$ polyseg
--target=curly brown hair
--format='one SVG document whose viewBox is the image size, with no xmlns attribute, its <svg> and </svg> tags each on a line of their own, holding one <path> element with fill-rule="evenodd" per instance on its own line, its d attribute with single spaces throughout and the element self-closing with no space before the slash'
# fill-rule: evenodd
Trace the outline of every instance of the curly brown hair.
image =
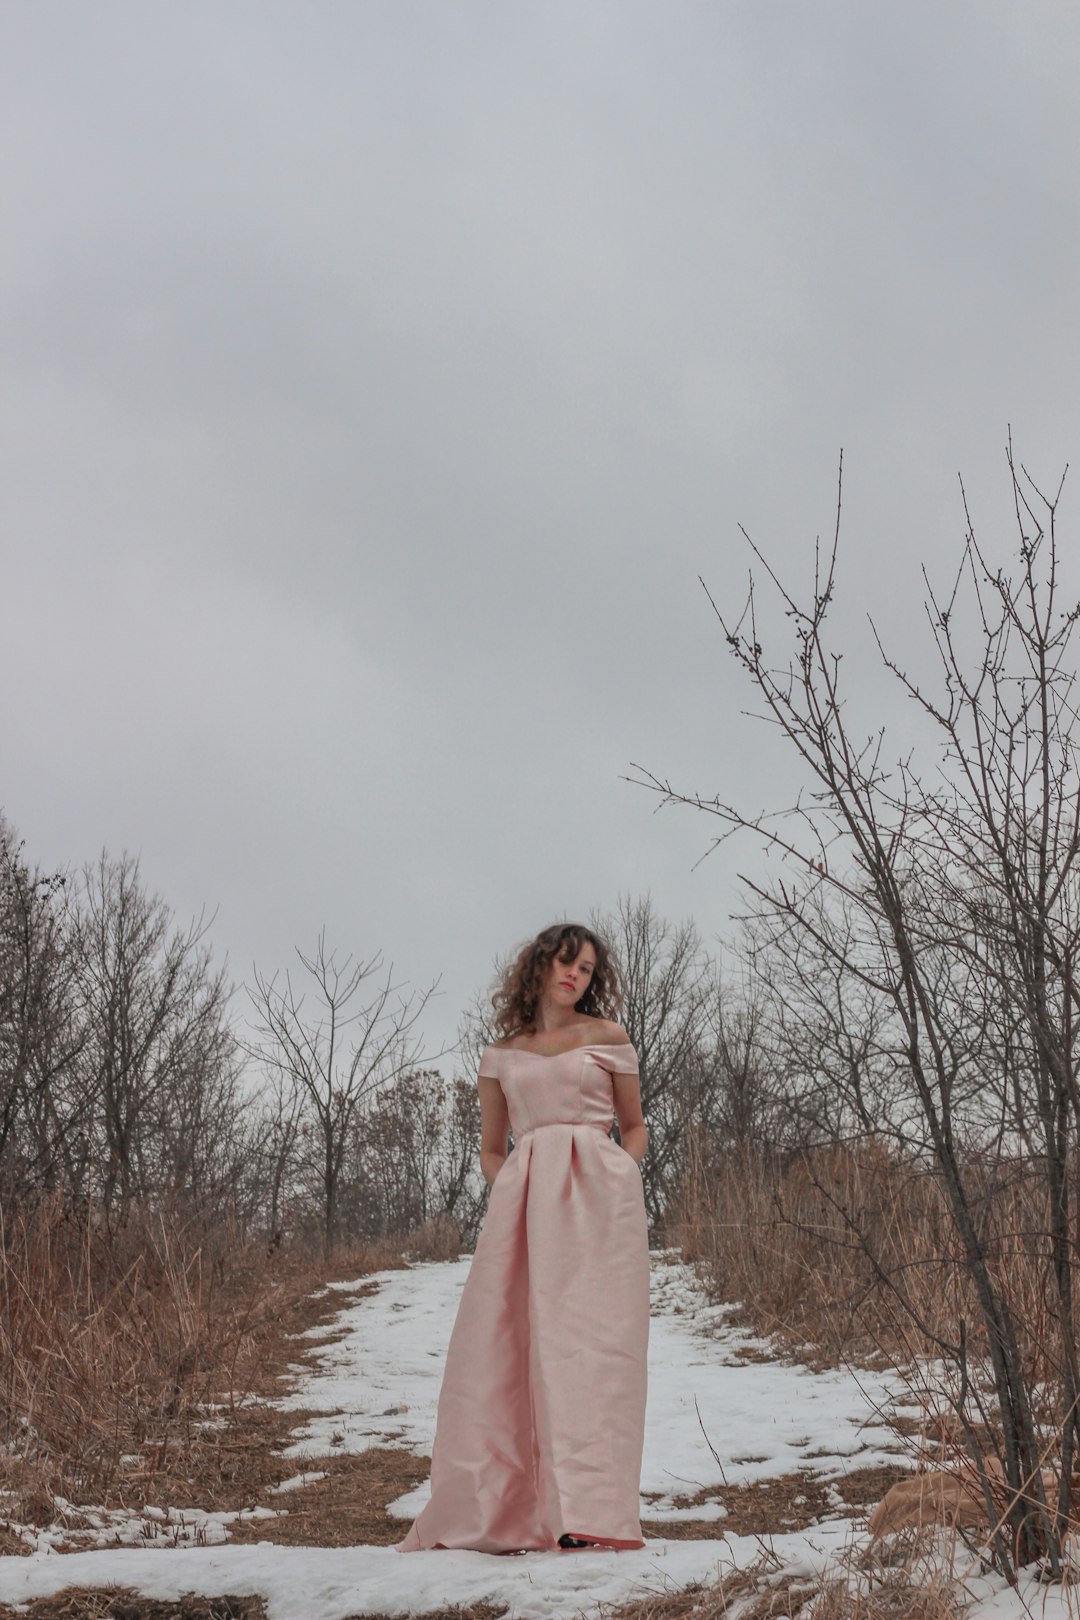
<svg viewBox="0 0 1080 1620">
<path fill-rule="evenodd" d="M 505 972 L 492 998 L 495 1011 L 494 1027 L 498 1037 L 506 1039 L 519 1033 L 535 1033 L 535 1018 L 541 990 L 550 964 L 556 957 L 563 962 L 574 961 L 585 944 L 590 944 L 596 955 L 596 966 L 587 988 L 574 1009 L 579 1013 L 609 1018 L 615 1017 L 622 1009 L 621 973 L 611 948 L 594 930 L 578 923 L 556 923 L 544 929 L 532 940 L 520 948 L 515 959 Z"/>
</svg>

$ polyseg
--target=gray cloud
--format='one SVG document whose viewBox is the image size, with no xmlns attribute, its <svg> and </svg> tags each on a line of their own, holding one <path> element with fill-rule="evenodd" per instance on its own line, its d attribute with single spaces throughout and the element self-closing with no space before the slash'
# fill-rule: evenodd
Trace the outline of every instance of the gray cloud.
<svg viewBox="0 0 1080 1620">
<path fill-rule="evenodd" d="M 411 979 L 445 973 L 438 1034 L 447 1033 L 496 953 L 551 918 L 650 887 L 660 908 L 719 934 L 738 903 L 735 851 L 692 869 L 712 830 L 619 780 L 636 759 L 686 785 L 776 803 L 792 794 L 789 762 L 740 712 L 748 701 L 696 577 L 727 605 L 742 596 L 748 560 L 737 522 L 805 579 L 815 534 L 830 529 L 839 446 L 847 460 L 844 548 L 837 621 L 867 713 L 906 731 L 908 715 L 876 668 L 863 614 L 872 606 L 893 638 L 918 643 L 919 562 L 952 558 L 962 533 L 957 470 L 1003 557 L 1011 544 L 1002 443 L 1010 420 L 1031 469 L 1053 483 L 1077 443 L 1077 14 L 1063 5 L 790 3 L 564 4 L 64 4 L 9 4 L 3 69 L 5 212 L 14 228 L 3 276 L 4 558 L 0 629 L 2 804 L 43 860 L 84 859 L 105 843 L 141 850 L 147 876 L 182 911 L 219 904 L 215 936 L 238 974 L 280 962 L 319 930 L 365 954 L 380 944 Z"/>
</svg>

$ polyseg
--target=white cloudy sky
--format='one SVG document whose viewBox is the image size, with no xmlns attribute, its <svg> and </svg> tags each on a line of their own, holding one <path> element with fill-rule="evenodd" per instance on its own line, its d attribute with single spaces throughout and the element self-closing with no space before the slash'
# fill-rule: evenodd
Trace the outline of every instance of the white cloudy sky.
<svg viewBox="0 0 1080 1620">
<path fill-rule="evenodd" d="M 739 522 L 794 576 L 807 577 L 815 534 L 831 529 L 838 452 L 845 450 L 845 525 L 837 632 L 867 714 L 905 726 L 904 712 L 872 663 L 865 610 L 921 658 L 918 565 L 954 557 L 963 529 L 956 474 L 963 473 L 983 534 L 1004 560 L 1012 543 L 1003 450 L 1008 424 L 1030 470 L 1051 485 L 1080 448 L 1077 288 L 1080 284 L 1080 14 L 1067 0 L 663 0 L 4 0 L 0 57 L 3 192 L 0 806 L 43 863 L 75 862 L 127 848 L 180 914 L 218 907 L 213 937 L 237 977 L 275 967 L 317 935 L 364 955 L 379 947 L 416 984 L 444 975 L 431 1039 L 447 1036 L 497 954 L 550 920 L 650 890 L 659 909 L 721 936 L 738 904 L 736 851 L 695 864 L 713 829 L 622 780 L 635 760 L 684 786 L 772 805 L 792 794 L 783 759 L 742 711 L 748 698 L 697 580 L 727 606 L 741 598 L 748 560 Z"/>
</svg>

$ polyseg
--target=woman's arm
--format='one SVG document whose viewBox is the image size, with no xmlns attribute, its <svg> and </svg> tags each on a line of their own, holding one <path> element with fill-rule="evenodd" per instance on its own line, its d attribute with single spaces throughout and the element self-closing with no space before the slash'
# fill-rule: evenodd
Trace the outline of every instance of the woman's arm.
<svg viewBox="0 0 1080 1620">
<path fill-rule="evenodd" d="M 509 1130 L 509 1115 L 506 1100 L 499 1081 L 491 1076 L 479 1075 L 477 1081 L 481 1112 L 481 1136 L 480 1159 L 481 1170 L 490 1187 L 506 1159 Z"/>
<path fill-rule="evenodd" d="M 612 1076 L 615 1110 L 618 1121 L 621 1145 L 640 1166 L 648 1147 L 648 1133 L 642 1110 L 640 1094 L 640 1079 L 638 1075 L 618 1073 Z"/>
</svg>

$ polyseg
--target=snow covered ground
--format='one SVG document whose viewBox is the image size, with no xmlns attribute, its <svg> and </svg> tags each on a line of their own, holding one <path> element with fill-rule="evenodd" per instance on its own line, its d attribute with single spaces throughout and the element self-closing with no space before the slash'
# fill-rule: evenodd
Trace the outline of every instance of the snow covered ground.
<svg viewBox="0 0 1080 1620">
<path fill-rule="evenodd" d="M 504 1604 L 514 1617 L 560 1620 L 747 1566 L 763 1551 L 759 1538 L 724 1534 L 720 1502 L 685 1505 L 686 1498 L 714 1487 L 771 1479 L 803 1468 L 836 1480 L 848 1470 L 897 1460 L 896 1439 L 884 1419 L 902 1398 L 885 1376 L 836 1370 L 820 1373 L 768 1357 L 768 1348 L 728 1322 L 725 1309 L 708 1306 L 691 1271 L 670 1256 L 654 1255 L 647 1428 L 641 1485 L 643 1518 L 717 1518 L 717 1540 L 649 1539 L 642 1550 L 535 1553 L 508 1558 L 448 1550 L 402 1554 L 384 1546 L 333 1549 L 227 1544 L 229 1515 L 215 1515 L 213 1531 L 193 1538 L 212 1545 L 161 1545 L 169 1531 L 208 1516 L 163 1504 L 153 1547 L 114 1546 L 60 1555 L 44 1539 L 32 1556 L 0 1558 L 0 1601 L 18 1603 L 74 1585 L 123 1584 L 162 1599 L 186 1593 L 262 1593 L 272 1620 L 337 1620 L 366 1613 L 418 1614 L 448 1604 Z M 279 1405 L 320 1414 L 297 1431 L 287 1453 L 314 1480 L 321 1457 L 381 1444 L 430 1453 L 443 1359 L 469 1261 L 465 1259 L 379 1273 L 364 1282 L 378 1285 L 305 1339 L 309 1357 L 297 1365 L 295 1386 Z M 808 1573 L 825 1569 L 864 1538 L 860 1528 L 839 1514 L 804 1531 L 767 1538 L 782 1564 Z M 1020 1602 L 992 1579 L 978 1579 L 978 1615 L 1020 1615 Z M 427 1498 L 426 1485 L 390 1505 L 404 1528 Z M 1066 1612 L 1061 1594 L 1040 1592 L 1033 1602 L 1051 1620 Z M 111 1520 L 102 1525 L 102 1541 L 118 1530 Z"/>
<path fill-rule="evenodd" d="M 675 1499 L 714 1486 L 771 1478 L 801 1467 L 837 1477 L 849 1467 L 896 1461 L 897 1440 L 879 1415 L 894 1406 L 892 1383 L 876 1374 L 818 1373 L 777 1361 L 749 1359 L 769 1346 L 725 1322 L 730 1311 L 708 1305 L 690 1268 L 656 1254 L 653 1261 L 647 1423 L 642 1475 L 643 1511 L 650 1517 L 678 1518 Z M 469 1261 L 463 1260 L 377 1274 L 381 1292 L 349 1307 L 320 1331 L 329 1338 L 347 1324 L 350 1334 L 314 1353 L 318 1371 L 304 1376 L 282 1406 L 326 1411 L 300 1430 L 286 1455 L 303 1460 L 377 1444 L 398 1444 L 429 1455 L 445 1352 Z M 428 1498 L 426 1485 L 392 1505 L 390 1511 L 410 1520 Z M 711 1516 L 697 1507 L 680 1512 L 687 1519 Z M 723 1475 L 710 1451 L 709 1439 L 721 1459 Z"/>
</svg>

